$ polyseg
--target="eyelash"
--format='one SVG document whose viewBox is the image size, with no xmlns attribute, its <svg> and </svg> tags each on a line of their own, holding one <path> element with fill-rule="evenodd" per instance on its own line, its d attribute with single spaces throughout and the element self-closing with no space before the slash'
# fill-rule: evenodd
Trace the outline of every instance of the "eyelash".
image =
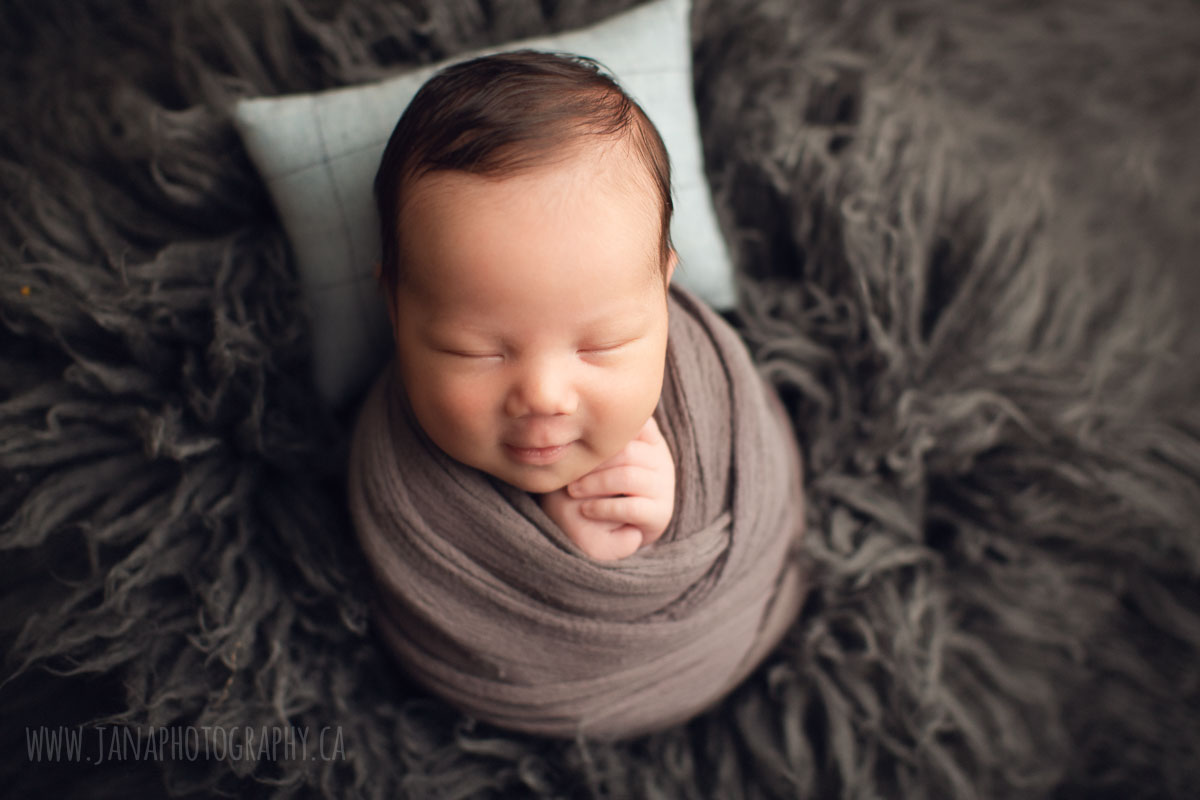
<svg viewBox="0 0 1200 800">
<path fill-rule="evenodd" d="M 581 354 L 596 355 L 601 355 L 610 353 L 623 347 L 623 344 L 611 345 L 613 346 L 586 349 L 582 349 L 576 352 Z"/>
<path fill-rule="evenodd" d="M 445 353 L 462 358 L 475 359 L 498 358 L 502 356 L 500 354 L 486 353 L 471 353 L 448 350 L 445 351 Z"/>
<path fill-rule="evenodd" d="M 503 356 L 497 353 L 473 353 L 449 350 L 444 350 L 447 354 L 461 358 L 472 359 L 502 358 Z M 584 349 L 577 350 L 577 354 L 586 355 L 605 355 L 618 350 L 623 347 L 625 343 L 605 347 Z"/>
</svg>

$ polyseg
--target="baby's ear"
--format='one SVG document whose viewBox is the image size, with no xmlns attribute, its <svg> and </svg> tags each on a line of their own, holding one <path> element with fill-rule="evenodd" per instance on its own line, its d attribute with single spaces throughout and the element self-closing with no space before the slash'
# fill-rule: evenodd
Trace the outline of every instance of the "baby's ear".
<svg viewBox="0 0 1200 800">
<path fill-rule="evenodd" d="M 675 249 L 671 247 L 666 273 L 666 282 L 670 283 L 678 261 L 678 256 Z"/>
</svg>

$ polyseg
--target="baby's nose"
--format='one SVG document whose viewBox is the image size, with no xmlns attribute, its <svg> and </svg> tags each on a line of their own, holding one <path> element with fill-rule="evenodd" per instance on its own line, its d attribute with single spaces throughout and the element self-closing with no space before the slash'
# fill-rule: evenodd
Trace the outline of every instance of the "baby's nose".
<svg viewBox="0 0 1200 800">
<path fill-rule="evenodd" d="M 509 394 L 506 403 L 506 412 L 513 417 L 532 415 L 537 416 L 552 416 L 575 413 L 578 405 L 578 396 L 571 384 L 566 371 L 551 364 L 530 365 L 522 372 Z"/>
</svg>

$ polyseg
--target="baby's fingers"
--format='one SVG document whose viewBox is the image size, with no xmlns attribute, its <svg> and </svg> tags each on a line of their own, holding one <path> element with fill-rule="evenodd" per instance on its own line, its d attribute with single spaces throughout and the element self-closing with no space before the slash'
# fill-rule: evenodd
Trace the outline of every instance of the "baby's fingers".
<svg viewBox="0 0 1200 800">
<path fill-rule="evenodd" d="M 572 537 L 585 554 L 596 560 L 616 560 L 625 558 L 636 552 L 643 543 L 643 534 L 638 528 L 628 525 L 622 525 L 616 529 L 606 530 L 589 530 L 582 532 L 576 537 Z"/>
<path fill-rule="evenodd" d="M 640 529 L 657 527 L 660 523 L 660 503 L 645 497 L 628 496 L 591 499 L 580 502 L 580 514 L 589 519 L 601 521 L 622 522 Z"/>
<path fill-rule="evenodd" d="M 652 415 L 643 425 L 639 432 L 635 437 L 635 440 L 639 440 L 654 445 L 665 442 L 664 438 L 655 419 Z"/>
<path fill-rule="evenodd" d="M 569 496 L 573 498 L 583 498 L 616 495 L 648 495 L 654 486 L 654 472 L 642 466 L 625 464 L 592 472 L 573 482 L 566 487 Z"/>
<path fill-rule="evenodd" d="M 653 446 L 639 439 L 634 439 L 625 445 L 622 450 L 597 466 L 594 471 L 599 471 L 614 467 L 632 465 L 645 465 L 652 456 Z"/>
</svg>

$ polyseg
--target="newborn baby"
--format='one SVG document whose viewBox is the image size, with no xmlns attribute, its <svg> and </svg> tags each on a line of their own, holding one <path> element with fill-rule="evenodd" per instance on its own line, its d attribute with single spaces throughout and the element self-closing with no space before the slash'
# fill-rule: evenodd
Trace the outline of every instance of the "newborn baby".
<svg viewBox="0 0 1200 800">
<path fill-rule="evenodd" d="M 437 105 L 415 102 L 385 153 L 377 184 L 386 241 L 381 271 L 395 338 L 397 364 L 416 418 L 434 443 L 457 460 L 538 496 L 544 510 L 588 556 L 599 559 L 620 559 L 655 541 L 667 526 L 674 505 L 674 466 L 665 441 L 651 415 L 660 400 L 667 338 L 667 287 L 677 261 L 668 236 L 671 207 L 666 153 L 657 133 L 635 104 L 610 90 L 601 76 L 573 62 L 539 54 L 499 56 L 479 64 L 438 93 Z M 521 81 L 512 97 L 473 93 L 470 128 L 447 126 L 440 118 L 445 108 L 464 101 L 446 96 L 505 78 Z"/>
<path fill-rule="evenodd" d="M 803 596 L 795 552 L 803 524 L 798 450 L 781 404 L 757 374 L 737 334 L 697 298 L 670 282 L 678 261 L 669 237 L 672 208 L 668 155 L 653 124 L 613 80 L 587 59 L 525 51 L 489 56 L 449 67 L 431 78 L 400 117 L 374 183 L 383 237 L 379 276 L 394 334 L 395 354 L 362 407 L 352 445 L 348 488 L 357 533 L 379 585 L 376 622 L 401 663 L 421 682 L 474 715 L 504 726 L 552 735 L 628 736 L 684 720 L 717 701 L 762 659 L 794 619 Z"/>
</svg>

